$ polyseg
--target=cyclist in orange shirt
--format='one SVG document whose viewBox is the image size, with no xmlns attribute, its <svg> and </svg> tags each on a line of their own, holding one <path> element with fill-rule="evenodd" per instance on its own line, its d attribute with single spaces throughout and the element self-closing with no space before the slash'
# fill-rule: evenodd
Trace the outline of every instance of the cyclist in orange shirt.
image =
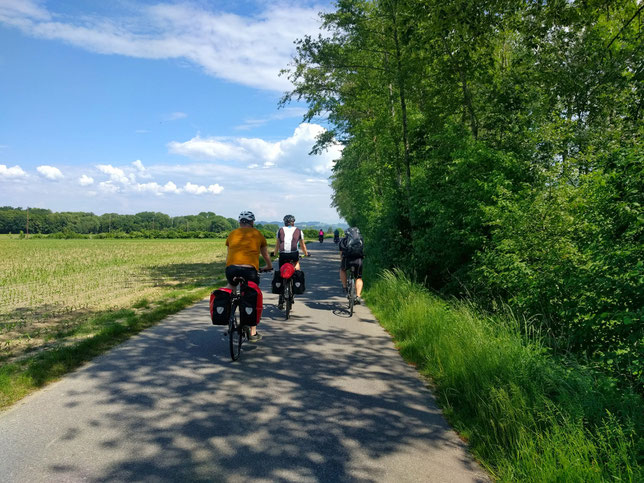
<svg viewBox="0 0 644 483">
<path fill-rule="evenodd" d="M 234 277 L 242 277 L 246 280 L 255 282 L 259 285 L 260 280 L 258 275 L 259 265 L 259 256 L 260 252 L 267 264 L 261 270 L 272 270 L 272 264 L 268 252 L 266 239 L 259 230 L 253 227 L 255 216 L 251 211 L 242 211 L 238 218 L 240 227 L 232 231 L 226 240 L 227 254 L 225 275 L 228 281 L 228 288 L 233 289 L 236 284 Z M 262 337 L 253 325 L 250 329 L 250 342 L 258 342 Z"/>
</svg>

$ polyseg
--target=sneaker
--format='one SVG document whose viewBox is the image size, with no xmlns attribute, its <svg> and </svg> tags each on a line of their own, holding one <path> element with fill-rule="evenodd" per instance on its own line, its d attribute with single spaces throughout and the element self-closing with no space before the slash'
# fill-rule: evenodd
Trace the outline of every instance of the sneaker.
<svg viewBox="0 0 644 483">
<path fill-rule="evenodd" d="M 360 305 L 362 303 L 362 299 L 360 297 L 356 297 L 355 300 L 355 305 Z"/>
<path fill-rule="evenodd" d="M 257 333 L 254 335 L 249 336 L 248 341 L 254 343 L 259 342 L 263 337 L 259 332 L 255 332 Z"/>
</svg>

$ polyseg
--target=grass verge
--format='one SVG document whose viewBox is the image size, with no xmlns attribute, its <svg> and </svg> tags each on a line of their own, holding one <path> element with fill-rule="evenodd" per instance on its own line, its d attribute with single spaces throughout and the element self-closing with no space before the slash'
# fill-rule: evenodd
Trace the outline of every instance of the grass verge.
<svg viewBox="0 0 644 483">
<path fill-rule="evenodd" d="M 393 336 L 402 355 L 434 383 L 436 394 L 450 423 L 467 439 L 474 454 L 499 481 L 644 481 L 643 465 L 644 445 L 644 403 L 637 394 L 618 389 L 612 380 L 574 362 L 554 358 L 536 335 L 527 338 L 518 319 L 510 314 L 505 317 L 484 316 L 471 305 L 442 300 L 399 273 L 385 272 L 365 293 L 369 306 L 381 323 Z"/>
<path fill-rule="evenodd" d="M 183 309 L 202 299 L 210 292 L 211 288 L 195 285 L 167 292 L 159 300 L 153 301 L 143 299 L 134 304 L 133 308 L 100 312 L 64 334 L 65 337 L 76 337 L 78 341 L 48 350 L 42 350 L 37 354 L 0 367 L 0 410 L 4 409 L 30 393 L 57 379 L 144 329 L 153 325 L 167 316 Z"/>
</svg>

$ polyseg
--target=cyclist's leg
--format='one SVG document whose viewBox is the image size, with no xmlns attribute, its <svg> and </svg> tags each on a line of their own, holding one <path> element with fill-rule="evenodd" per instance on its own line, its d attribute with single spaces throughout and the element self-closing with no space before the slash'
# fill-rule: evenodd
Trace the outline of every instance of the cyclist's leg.
<svg viewBox="0 0 644 483">
<path fill-rule="evenodd" d="M 341 265 L 339 275 L 340 273 L 340 280 L 342 284 L 344 290 L 346 291 L 347 287 L 347 278 L 346 267 L 347 269 L 346 262 L 346 258 L 342 257 L 341 261 Z"/>
<path fill-rule="evenodd" d="M 362 273 L 362 258 L 354 260 L 354 267 L 356 278 L 356 296 L 360 298 L 363 286 Z"/>
</svg>

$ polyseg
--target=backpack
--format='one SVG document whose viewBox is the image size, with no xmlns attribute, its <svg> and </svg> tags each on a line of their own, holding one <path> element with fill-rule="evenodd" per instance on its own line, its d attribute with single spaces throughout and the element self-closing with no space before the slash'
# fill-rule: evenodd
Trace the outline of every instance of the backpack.
<svg viewBox="0 0 644 483">
<path fill-rule="evenodd" d="M 232 290 L 227 288 L 219 288 L 212 292 L 210 296 L 210 310 L 211 320 L 213 325 L 228 325 L 230 314 L 230 303 Z"/>
<path fill-rule="evenodd" d="M 345 238 L 341 242 L 340 248 L 345 256 L 350 259 L 361 258 L 364 256 L 364 250 L 363 252 L 364 242 L 362 236 L 357 228 L 349 228 L 346 233 Z"/>
<path fill-rule="evenodd" d="M 263 295 L 258 285 L 254 282 L 248 281 L 246 287 L 242 290 L 239 310 L 240 308 L 240 321 L 241 325 L 251 326 L 255 326 L 259 324 L 261 318 L 263 307 Z"/>
<path fill-rule="evenodd" d="M 303 294 L 305 291 L 305 279 L 304 272 L 300 270 L 295 270 L 293 277 L 293 290 L 295 294 Z"/>
</svg>

